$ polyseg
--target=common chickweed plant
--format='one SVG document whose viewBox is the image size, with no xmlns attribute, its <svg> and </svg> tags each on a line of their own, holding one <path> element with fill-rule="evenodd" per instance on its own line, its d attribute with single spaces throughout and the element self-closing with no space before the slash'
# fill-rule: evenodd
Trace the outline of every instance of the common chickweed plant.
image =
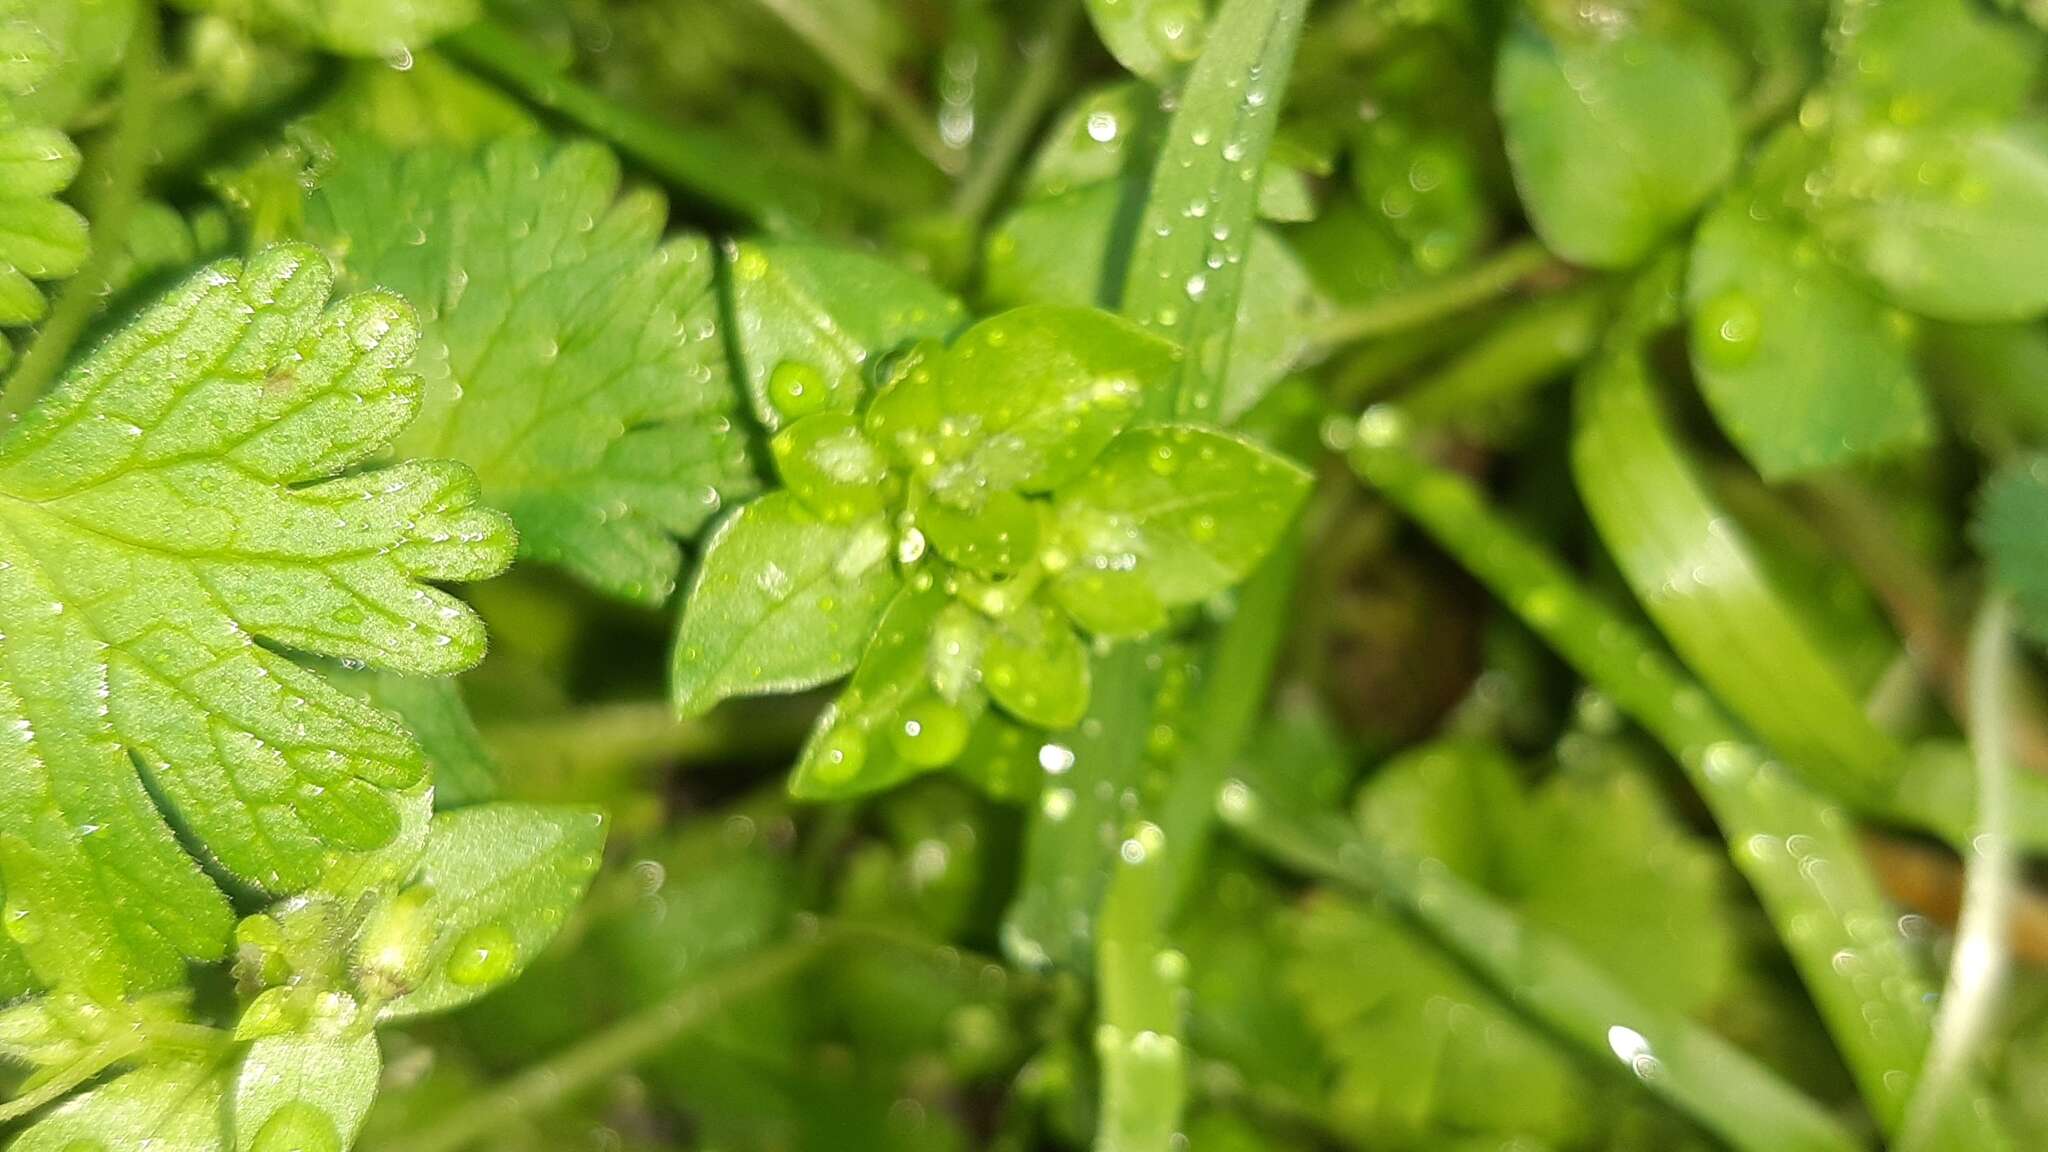
<svg viewBox="0 0 2048 1152">
<path fill-rule="evenodd" d="M 0 1032 L 6 1137 L 18 1152 L 333 1152 L 369 1150 L 1360 1152 L 1995 1152 L 2048 1147 L 2048 718 L 2038 646 L 2048 640 L 2048 5 L 2013 0 L 0 0 Z"/>
</svg>

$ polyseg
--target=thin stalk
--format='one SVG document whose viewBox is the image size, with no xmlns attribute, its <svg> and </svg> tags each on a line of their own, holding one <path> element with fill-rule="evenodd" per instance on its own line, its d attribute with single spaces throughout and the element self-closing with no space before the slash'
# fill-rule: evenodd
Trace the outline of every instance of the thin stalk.
<svg viewBox="0 0 2048 1152">
<path fill-rule="evenodd" d="M 106 169 L 106 182 L 94 198 L 90 222 L 91 253 L 85 266 L 64 285 L 50 314 L 17 365 L 0 398 L 0 428 L 18 419 L 58 376 L 103 300 L 113 270 L 122 255 L 128 228 L 142 195 L 152 150 L 152 123 L 161 98 L 155 89 L 161 66 L 159 16 L 153 3 L 139 4 L 123 64 L 120 106 Z"/>
<path fill-rule="evenodd" d="M 1853 825 L 1834 804 L 1777 763 L 1643 632 L 1581 588 L 1554 556 L 1487 506 L 1469 481 L 1431 463 L 1408 440 L 1405 417 L 1385 406 L 1369 410 L 1349 436 L 1333 428 L 1332 441 L 1348 449 L 1352 468 L 1425 530 L 1583 676 L 1652 734 L 1681 765 L 1723 832 L 1736 867 L 1749 880 L 1806 984 L 1873 1114 L 1887 1132 L 1897 1131 L 1931 1038 L 1930 981 L 1896 929 L 1893 912 L 1862 856 Z M 1964 1147 L 2003 1147 L 2006 1141 L 1987 1109 L 1975 1108 L 1974 1091 L 1955 1095 L 1943 1118 Z"/>
<path fill-rule="evenodd" d="M 2018 887 L 2018 862 L 2008 827 L 2012 802 L 2010 722 L 2011 670 L 2011 610 L 2002 595 L 1993 594 L 1980 613 L 1970 645 L 1968 724 L 1977 779 L 1976 828 L 1971 844 L 1960 919 L 1924 1074 L 1909 1105 L 1899 1149 L 1904 1152 L 1947 1147 L 1942 1120 L 1967 1103 L 1969 1071 L 1991 1035 L 2011 959 L 2008 926 Z"/>
<path fill-rule="evenodd" d="M 736 963 L 719 974 L 684 988 L 664 1000 L 531 1067 L 470 1101 L 413 1139 L 395 1145 L 404 1152 L 459 1152 L 513 1122 L 556 1106 L 608 1078 L 647 1059 L 732 1000 L 771 985 L 795 973 L 819 954 L 828 938 L 821 936 L 787 943 Z"/>
<path fill-rule="evenodd" d="M 1403 395 L 1403 407 L 1415 420 L 1425 423 L 1455 423 L 1474 414 L 1492 411 L 1553 381 L 1588 357 L 1596 346 L 1609 309 L 1608 293 L 1602 284 L 1589 284 L 1573 291 L 1525 303 L 1501 318 L 1486 334 L 1432 374 L 1413 385 Z"/>
<path fill-rule="evenodd" d="M 1068 47 L 1078 22 L 1080 7 L 1078 0 L 1056 0 L 1042 30 L 1025 49 L 1026 70 L 957 188 L 949 209 L 954 218 L 969 227 L 978 226 L 985 218 L 1031 140 L 1031 134 L 1059 92 L 1061 79 L 1067 74 Z"/>
<path fill-rule="evenodd" d="M 1469 309 L 1508 293 L 1535 273 L 1564 267 L 1537 240 L 1525 239 L 1506 246 L 1476 265 L 1391 297 L 1335 311 L 1319 323 L 1310 335 L 1305 362 L 1317 362 L 1344 345 L 1411 329 Z"/>
<path fill-rule="evenodd" d="M 621 103 L 563 75 L 553 62 L 527 45 L 515 30 L 485 19 L 437 42 L 438 48 L 474 74 L 604 140 L 671 185 L 737 217 L 777 229 L 814 220 L 830 205 L 823 192 L 873 206 L 889 206 L 898 193 L 848 179 L 838 169 L 809 157 L 795 164 L 789 155 L 766 154 L 755 142 L 702 128 L 676 124 Z"/>
<path fill-rule="evenodd" d="M 1616 1059 L 1641 1085 L 1741 1152 L 1852 1152 L 1861 1145 L 1829 1112 L 1708 1029 L 1644 1003 L 1613 976 L 1563 940 L 1534 927 L 1441 867 L 1432 867 L 1367 840 L 1344 817 L 1324 811 L 1301 814 L 1240 780 L 1226 785 L 1218 802 L 1223 816 L 1250 844 L 1289 866 L 1372 897 L 1384 898 L 1502 992 L 1503 998 L 1598 1064 Z M 1286 772 L 1277 765 L 1265 777 Z"/>
<path fill-rule="evenodd" d="M 940 138 L 933 120 L 919 104 L 891 80 L 887 62 L 865 56 L 853 38 L 841 34 L 820 17 L 824 7 L 810 0 L 753 0 L 760 7 L 778 19 L 837 74 L 839 78 L 871 104 L 900 136 L 939 171 L 952 175 L 960 170 L 961 154 Z"/>
<path fill-rule="evenodd" d="M 1115 874 L 1100 913 L 1096 959 L 1099 1001 L 1096 1051 L 1101 1067 L 1101 1108 L 1094 1145 L 1095 1152 L 1168 1152 L 1182 1123 L 1187 1094 L 1187 1060 L 1182 1039 L 1187 961 L 1168 946 L 1165 928 L 1172 902 L 1171 877 L 1166 868 L 1169 851 L 1179 852 L 1157 825 L 1141 822 L 1119 848 Z"/>
</svg>

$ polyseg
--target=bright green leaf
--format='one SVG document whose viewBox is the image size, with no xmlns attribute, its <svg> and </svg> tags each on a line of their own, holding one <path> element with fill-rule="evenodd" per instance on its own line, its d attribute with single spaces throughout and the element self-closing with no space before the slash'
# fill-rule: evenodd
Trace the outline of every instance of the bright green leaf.
<svg viewBox="0 0 2048 1152">
<path fill-rule="evenodd" d="M 1042 502 L 1029 500 L 1011 491 L 980 492 L 971 489 L 957 497 L 963 502 L 980 496 L 978 507 L 955 507 L 953 493 L 933 495 L 919 490 L 914 494 L 911 508 L 916 528 L 940 555 L 969 572 L 993 579 L 1014 576 L 1035 558 L 1041 536 Z"/>
<path fill-rule="evenodd" d="M 458 464 L 419 462 L 332 478 L 392 438 L 418 406 L 419 380 L 400 369 L 414 351 L 414 319 L 401 300 L 375 292 L 328 304 L 331 277 L 316 252 L 290 247 L 210 267 L 158 302 L 79 364 L 0 443 L 0 618 L 0 713 L 29 738 L 0 752 L 0 852 L 21 941 L 40 973 L 102 987 L 156 986 L 183 978 L 181 957 L 214 958 L 226 939 L 226 908 L 158 816 L 129 758 L 213 856 L 240 876 L 278 892 L 309 884 L 330 850 L 376 849 L 397 833 L 396 793 L 422 778 L 420 750 L 400 726 L 260 642 L 422 675 L 461 671 L 483 655 L 483 627 L 464 605 L 422 581 L 488 578 L 509 562 L 513 534 L 501 517 L 477 507 L 476 481 Z"/>
<path fill-rule="evenodd" d="M 234 1152 L 340 1152 L 350 1147 L 377 1091 L 382 1062 L 375 1034 L 366 1030 L 351 1038 L 294 1034 L 256 1040 L 243 1056 L 235 1075 L 231 1104 Z"/>
<path fill-rule="evenodd" d="M 413 978 L 411 989 L 382 1008 L 380 1019 L 398 1019 L 445 1011 L 508 983 L 536 957 L 576 907 L 601 861 L 606 825 L 601 814 L 589 810 L 495 803 L 439 814 L 433 820 L 414 885 L 425 893 L 417 922 L 435 935 L 421 955 L 421 964 L 406 973 Z"/>
<path fill-rule="evenodd" d="M 1135 415 L 1148 392 L 1165 386 L 1178 356 L 1173 346 L 1108 313 L 1086 308 L 1041 305 L 1012 309 L 972 326 L 929 371 L 912 371 L 879 396 L 868 413 L 868 429 L 902 459 L 912 461 L 933 486 L 942 490 L 987 487 L 1009 491 L 1044 492 L 1078 477 Z"/>
<path fill-rule="evenodd" d="M 1202 0 L 1085 0 L 1088 14 L 1103 42 L 1114 57 L 1130 71 L 1155 84 L 1169 87 L 1179 69 L 1196 59 L 1201 52 L 1207 30 L 1208 17 Z"/>
<path fill-rule="evenodd" d="M 477 157 L 439 149 L 396 155 L 370 145 L 345 146 L 306 213 L 309 232 L 336 252 L 354 280 L 392 287 L 415 301 L 425 314 L 421 367 L 429 378 L 424 413 L 398 445 L 405 455 L 457 458 L 474 466 L 489 499 L 520 525 L 522 554 L 558 566 L 610 594 L 657 605 L 673 591 L 681 559 L 674 537 L 696 534 L 728 499 L 755 486 L 727 375 L 711 247 L 699 237 L 660 241 L 666 212 L 659 196 L 640 190 L 619 197 L 620 166 L 606 150 L 587 143 L 552 149 L 536 139 L 496 144 Z"/>
<path fill-rule="evenodd" d="M 247 16 L 260 26 L 290 30 L 331 51 L 356 56 L 390 56 L 409 60 L 408 48 L 423 48 L 435 38 L 470 23 L 479 13 L 478 0 L 187 0 L 198 7 L 219 9 Z"/>
<path fill-rule="evenodd" d="M 1089 697 L 1090 675 L 1087 649 L 1060 613 L 1049 606 L 1033 602 L 993 623 L 982 654 L 983 685 L 997 704 L 1014 716 L 1045 729 L 1063 729 L 1079 723 L 1086 711 Z"/>
<path fill-rule="evenodd" d="M 744 373 L 743 382 L 757 419 L 772 432 L 790 419 L 829 408 L 851 410 L 863 393 L 863 370 L 871 359 L 914 340 L 947 338 L 966 315 L 961 303 L 928 281 L 879 257 L 853 249 L 811 243 L 746 241 L 735 244 L 729 255 L 737 354 Z"/>
<path fill-rule="evenodd" d="M 2048 125 L 2029 123 L 1954 130 L 1877 127 L 1839 139 L 1816 198 L 1815 221 L 1832 253 L 1878 282 L 1900 306 L 1940 318 L 1970 323 L 2020 319 L 2048 312 Z"/>
<path fill-rule="evenodd" d="M 222 1073 L 202 1063 L 155 1063 L 127 1072 L 48 1111 L 9 1145 L 10 1152 L 81 1152 L 85 1149 L 147 1149 L 151 1152 L 223 1152 L 226 1148 L 223 1109 L 225 1089 Z"/>
<path fill-rule="evenodd" d="M 1693 366 L 1704 394 L 1724 429 L 1765 477 L 1777 479 L 1924 445 L 1932 437 L 1932 412 L 1914 366 L 1901 319 L 1822 257 L 1818 243 L 1791 225 L 1756 218 L 1743 195 L 1726 199 L 1698 230 L 1692 251 L 1687 288 Z"/>
<path fill-rule="evenodd" d="M 1100 635 L 1140 635 L 1163 626 L 1166 609 L 1197 603 L 1245 579 L 1286 531 L 1307 492 L 1310 478 L 1304 470 L 1245 441 L 1194 426 L 1158 426 L 1135 429 L 1114 441 L 1087 475 L 1056 494 L 1056 541 L 1048 546 L 1047 567 L 1055 572 L 1054 596 L 1078 624 Z"/>
<path fill-rule="evenodd" d="M 1511 166 L 1531 221 L 1548 247 L 1575 263 L 1602 268 L 1627 266 L 1643 258 L 1701 205 L 1726 178 L 1736 161 L 1739 136 L 1733 104 L 1711 60 L 1693 42 L 1634 24 L 1617 29 L 1576 29 L 1554 36 L 1525 20 L 1507 36 L 1499 56 L 1496 92 Z"/>
<path fill-rule="evenodd" d="M 1835 40 L 1836 58 L 1829 94 L 1840 106 L 1831 113 L 1854 122 L 1886 122 L 1902 127 L 1977 119 L 2004 119 L 2022 111 L 2043 63 L 2041 35 L 1995 16 L 1974 0 L 1851 0 L 1841 6 L 1841 20 Z"/>
<path fill-rule="evenodd" d="M 811 414 L 784 426 L 771 441 L 771 450 L 782 485 L 814 512 L 831 522 L 844 523 L 875 516 L 883 512 L 889 503 L 889 464 L 881 449 L 867 438 L 857 417 L 841 410 Z"/>
<path fill-rule="evenodd" d="M 941 697 L 934 681 L 931 647 L 936 625 L 951 599 L 945 587 L 925 573 L 902 588 L 882 616 L 847 686 L 818 723 L 799 758 L 790 787 L 792 794 L 805 799 L 826 799 L 866 793 L 889 787 L 915 774 L 948 765 L 963 753 L 983 704 L 978 693 L 963 694 L 956 702 Z"/>
<path fill-rule="evenodd" d="M 829 681 L 851 670 L 883 608 L 900 583 L 889 556 L 895 542 L 885 521 L 875 519 L 836 525 L 816 517 L 789 494 L 778 491 L 747 504 L 712 532 L 685 604 L 674 652 L 671 686 L 676 705 L 685 716 L 698 715 L 729 696 L 794 691 Z"/>
</svg>

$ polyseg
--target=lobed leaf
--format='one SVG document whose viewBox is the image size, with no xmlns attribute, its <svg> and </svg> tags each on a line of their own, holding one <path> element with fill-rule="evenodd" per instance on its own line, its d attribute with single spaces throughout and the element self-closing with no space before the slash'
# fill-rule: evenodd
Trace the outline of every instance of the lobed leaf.
<svg viewBox="0 0 2048 1152">
<path fill-rule="evenodd" d="M 0 714 L 19 736 L 0 756 L 0 861 L 23 948 L 43 979 L 101 990 L 160 987 L 183 979 L 183 959 L 217 958 L 229 927 L 225 902 L 179 848 L 148 794 L 154 790 L 216 860 L 243 879 L 278 893 L 307 886 L 335 853 L 377 849 L 398 832 L 397 797 L 424 774 L 418 747 L 402 727 L 264 644 L 420 674 L 459 672 L 483 655 L 483 627 L 463 604 L 423 581 L 484 579 L 509 562 L 514 537 L 502 517 L 478 507 L 475 479 L 457 464 L 421 462 L 333 477 L 390 441 L 419 406 L 419 380 L 404 372 L 417 330 L 404 302 L 377 292 L 328 303 L 332 279 L 317 252 L 288 246 L 206 269 L 156 303 L 80 363 L 0 443 L 0 690 Z"/>
<path fill-rule="evenodd" d="M 226 1093 L 223 1074 L 205 1063 L 166 1062 L 144 1065 L 71 1098 L 46 1113 L 9 1145 L 10 1152 L 72 1152 L 86 1148 L 145 1148 L 153 1152 L 224 1152 L 222 1108 Z"/>
<path fill-rule="evenodd" d="M 421 365 L 428 378 L 424 411 L 397 446 L 407 456 L 458 458 L 474 467 L 492 504 L 507 510 L 520 527 L 522 554 L 558 566 L 608 594 L 655 605 L 673 592 L 682 557 L 674 538 L 699 532 L 727 499 L 751 493 L 755 484 L 722 347 L 713 254 L 707 241 L 689 236 L 660 241 L 666 211 L 659 196 L 641 190 L 619 196 L 619 163 L 600 146 L 514 138 L 474 154 L 435 148 L 395 154 L 375 145 L 346 143 L 307 210 L 307 232 L 334 251 L 355 281 L 397 289 L 418 304 L 424 315 Z"/>
<path fill-rule="evenodd" d="M 274 1152 L 285 1149 L 325 1152 L 350 1148 L 377 1091 L 382 1060 L 375 1034 L 366 1030 L 352 1038 L 296 1034 L 259 1039 L 249 1046 L 236 1069 L 230 1103 L 234 1152 Z"/>
</svg>

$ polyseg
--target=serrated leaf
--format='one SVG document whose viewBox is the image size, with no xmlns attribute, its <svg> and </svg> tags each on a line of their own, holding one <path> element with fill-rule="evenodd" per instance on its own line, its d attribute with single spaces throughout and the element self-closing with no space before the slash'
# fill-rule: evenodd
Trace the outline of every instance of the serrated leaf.
<svg viewBox="0 0 2048 1152">
<path fill-rule="evenodd" d="M 0 99 L 23 121 L 66 125 L 99 94 L 103 85 L 118 69 L 133 30 L 139 0 L 0 0 L 0 33 L 12 58 L 6 76 L 0 76 Z"/>
<path fill-rule="evenodd" d="M 369 143 L 347 144 L 307 209 L 308 233 L 335 251 L 354 280 L 401 290 L 424 311 L 422 368 L 429 378 L 424 412 L 398 445 L 404 455 L 460 458 L 475 468 L 489 499 L 520 525 L 522 554 L 558 566 L 609 594 L 657 605 L 673 591 L 681 559 L 674 537 L 695 535 L 728 499 L 752 492 L 755 484 L 727 375 L 711 246 L 693 235 L 661 241 L 666 207 L 651 191 L 619 192 L 620 166 L 604 148 L 583 142 L 554 149 L 537 139 L 503 141 L 475 156 L 447 149 L 393 154 Z"/>
<path fill-rule="evenodd" d="M 1817 227 L 1834 254 L 1878 282 L 1903 308 L 1962 323 L 2032 318 L 2048 310 L 2048 125 L 2024 123 L 1963 129 L 1874 127 L 1839 139 L 1813 209 Z"/>
<path fill-rule="evenodd" d="M 236 1069 L 230 1107 L 235 1152 L 275 1152 L 279 1150 L 338 1151 L 350 1148 L 376 1093 L 383 1061 L 374 1032 L 365 1031 L 351 1038 L 295 1034 L 263 1038 L 252 1043 Z"/>
<path fill-rule="evenodd" d="M 1531 222 L 1547 246 L 1570 261 L 1593 267 L 1623 267 L 1643 258 L 1720 185 L 1737 160 L 1738 130 L 1733 103 L 1711 59 L 1691 42 L 1636 23 L 1613 29 L 1574 29 L 1554 35 L 1525 19 L 1505 38 L 1498 61 L 1496 93 L 1509 160 Z"/>
<path fill-rule="evenodd" d="M 88 253 L 86 221 L 77 211 L 57 198 L 79 172 L 80 154 L 68 138 L 54 128 L 25 121 L 16 106 L 17 94 L 0 85 L 0 328 L 21 326 L 41 320 L 49 305 L 37 282 L 59 279 L 79 271 Z M 0 337 L 0 369 L 12 357 L 4 337 Z"/>
<path fill-rule="evenodd" d="M 867 430 L 940 490 L 1048 491 L 1081 475 L 1137 412 L 1147 391 L 1165 387 L 1178 357 L 1172 345 L 1111 314 L 1087 308 L 1040 305 L 1011 309 L 972 326 L 929 371 L 911 371 L 876 398 L 867 415 Z"/>
<path fill-rule="evenodd" d="M 1297 466 L 1242 440 L 1193 425 L 1141 427 L 1117 437 L 1086 476 L 1055 494 L 1056 541 L 1047 557 L 1055 600 L 1084 628 L 1105 636 L 1139 635 L 1163 627 L 1168 609 L 1201 602 L 1243 580 L 1281 538 L 1309 489 L 1309 475 Z"/>
<path fill-rule="evenodd" d="M 935 625 L 952 598 L 943 584 L 923 573 L 899 591 L 880 620 L 845 690 L 819 721 L 798 760 L 789 790 L 803 799 L 828 799 L 867 793 L 890 787 L 913 775 L 948 765 L 963 752 L 984 702 L 977 692 L 951 702 L 942 697 L 935 686 L 930 650 Z"/>
<path fill-rule="evenodd" d="M 223 1152 L 227 1145 L 221 1108 L 226 1094 L 223 1074 L 207 1064 L 157 1063 L 140 1067 L 70 1099 L 46 1113 L 9 1145 L 10 1152 L 77 1152 L 81 1149 L 147 1149 L 151 1152 Z"/>
<path fill-rule="evenodd" d="M 834 525 L 815 516 L 788 493 L 776 492 L 751 502 L 721 524 L 709 537 L 681 617 L 672 666 L 671 691 L 684 716 L 698 715 L 729 696 L 794 691 L 828 681 L 851 671 L 882 610 L 901 582 L 888 556 L 894 541 L 887 523 L 879 518 Z"/>
<path fill-rule="evenodd" d="M 262 643 L 424 675 L 461 671 L 483 655 L 483 627 L 463 604 L 422 582 L 488 578 L 509 562 L 513 533 L 502 518 L 477 506 L 475 481 L 460 465 L 427 461 L 330 478 L 391 440 L 418 406 L 419 381 L 402 370 L 415 344 L 411 310 L 389 294 L 368 293 L 329 304 L 330 274 L 311 249 L 286 247 L 210 267 L 159 301 L 81 362 L 0 443 L 0 634 L 0 712 L 20 737 L 0 752 L 0 852 L 21 941 L 40 974 L 109 991 L 181 980 L 184 958 L 213 959 L 226 940 L 227 908 L 156 813 L 135 766 L 212 855 L 239 876 L 277 892 L 309 884 L 331 851 L 376 849 L 396 833 L 395 795 L 422 777 L 420 751 L 402 727 Z"/>
<path fill-rule="evenodd" d="M 1208 15 L 1201 0 L 1086 0 L 1086 10 L 1099 36 L 1116 60 L 1136 75 L 1162 87 L 1170 85 L 1178 71 L 1199 57 L 1208 29 Z"/>
<path fill-rule="evenodd" d="M 497 794 L 500 768 L 472 718 L 459 682 L 455 679 L 406 677 L 376 671 L 341 675 L 340 682 L 363 693 L 376 706 L 395 712 L 421 745 L 431 773 L 434 806 L 441 808 L 455 808 L 492 799 Z"/>
<path fill-rule="evenodd" d="M 756 418 L 772 432 L 788 420 L 827 409 L 851 410 L 864 393 L 863 372 L 870 359 L 918 339 L 945 339 L 966 315 L 959 301 L 921 277 L 876 255 L 811 242 L 736 242 L 729 255 L 737 356 Z"/>
<path fill-rule="evenodd" d="M 993 623 L 982 651 L 982 683 L 994 701 L 1013 716 L 1043 728 L 1056 730 L 1078 725 L 1086 711 L 1090 692 L 1088 652 L 1063 615 L 1048 605 L 1031 602 Z"/>
<path fill-rule="evenodd" d="M 2033 455 L 2018 459 L 2002 467 L 1984 487 L 1972 529 L 1976 545 L 1985 557 L 1997 582 L 2013 596 L 2023 623 L 2035 639 L 2048 644 L 2048 457 Z"/>
<path fill-rule="evenodd" d="M 1452 961 L 1390 915 L 1324 897 L 1311 902 L 1295 917 L 1295 948 L 1286 960 L 1285 976 L 1338 1069 L 1330 1090 L 1330 1107 L 1339 1126 L 1348 1132 L 1423 1144 L 1442 1131 L 1471 1130 L 1565 1143 L 1584 1132 L 1591 1120 L 1579 1099 L 1583 1086 L 1576 1064 Z"/>
<path fill-rule="evenodd" d="M 493 802 L 436 815 L 413 884 L 425 894 L 417 922 L 435 934 L 411 972 L 412 988 L 383 1007 L 379 1020 L 393 1020 L 446 1011 L 504 985 L 533 961 L 575 908 L 601 862 L 606 828 L 602 814 L 588 810 Z"/>
<path fill-rule="evenodd" d="M 1693 244 L 1687 287 L 1692 362 L 1703 392 L 1723 428 L 1766 478 L 1779 479 L 1923 445 L 1932 437 L 1933 413 L 1917 375 L 1901 320 L 1823 257 L 1817 242 L 1793 225 L 1755 218 L 1745 195 L 1726 199 L 1699 228 Z"/>
</svg>

